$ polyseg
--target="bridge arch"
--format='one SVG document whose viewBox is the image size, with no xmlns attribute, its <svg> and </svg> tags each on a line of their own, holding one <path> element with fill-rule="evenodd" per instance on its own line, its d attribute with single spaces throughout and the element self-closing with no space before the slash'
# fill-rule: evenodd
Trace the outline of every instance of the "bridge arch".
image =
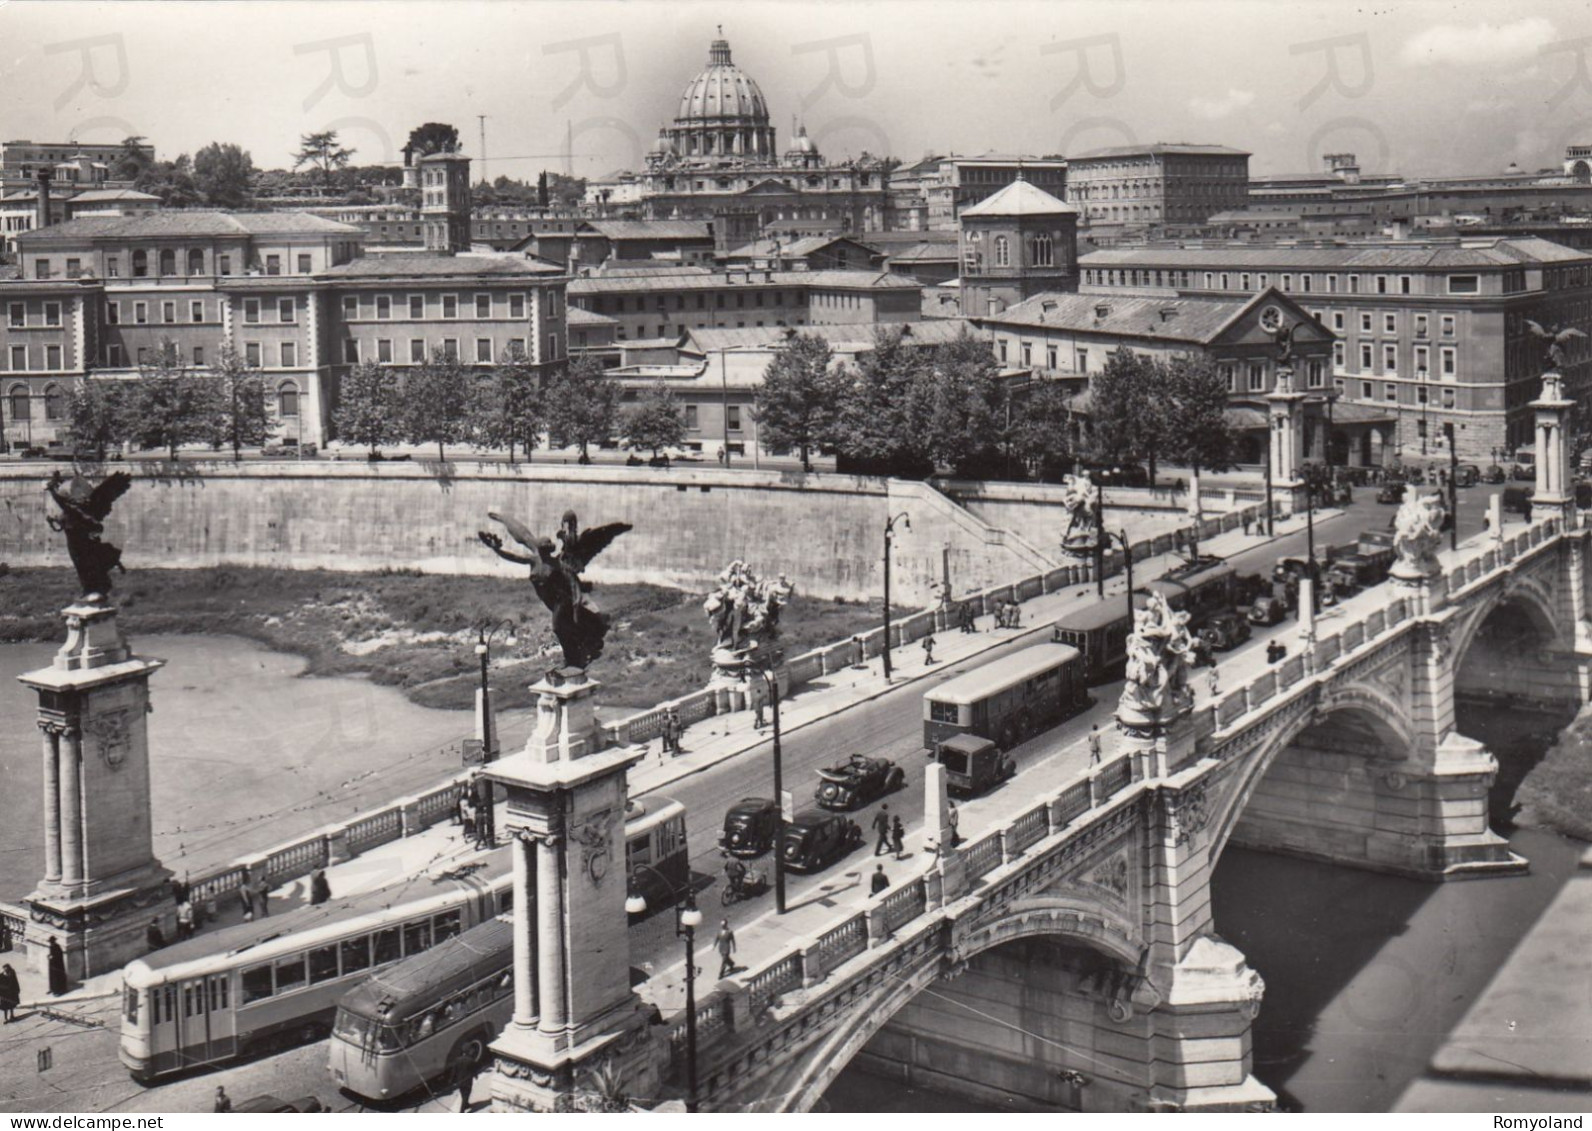
<svg viewBox="0 0 1592 1131">
<path fill-rule="evenodd" d="M 1497 586 L 1468 614 L 1463 623 L 1453 634 L 1452 646 L 1458 671 L 1469 656 L 1484 627 L 1495 624 L 1498 617 L 1512 617 L 1518 625 L 1529 628 L 1539 647 L 1569 647 L 1573 642 L 1565 640 L 1559 629 L 1561 618 L 1552 595 L 1543 583 L 1536 578 L 1516 574 Z"/>
<path fill-rule="evenodd" d="M 1135 923 L 1087 899 L 1042 895 L 1014 901 L 1003 913 L 953 941 L 950 947 L 933 947 L 919 963 L 882 980 L 873 991 L 848 1006 L 848 1017 L 795 1061 L 766 1090 L 779 1111 L 810 1112 L 837 1077 L 880 1031 L 916 998 L 938 982 L 956 979 L 979 954 L 1017 941 L 1041 937 L 1085 947 L 1134 969 L 1140 964 L 1146 944 Z"/>
</svg>

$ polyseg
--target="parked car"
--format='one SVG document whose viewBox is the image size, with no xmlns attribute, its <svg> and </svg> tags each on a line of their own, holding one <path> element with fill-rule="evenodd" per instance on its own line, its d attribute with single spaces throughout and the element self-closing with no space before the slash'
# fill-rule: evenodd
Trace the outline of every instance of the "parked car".
<svg viewBox="0 0 1592 1131">
<path fill-rule="evenodd" d="M 1199 638 L 1214 651 L 1227 651 L 1245 642 L 1251 637 L 1252 631 L 1250 624 L 1243 616 L 1231 611 L 1222 611 L 1211 616 L 1199 631 Z"/>
<path fill-rule="evenodd" d="M 233 1106 L 231 1110 L 235 1113 L 313 1113 L 322 1112 L 326 1110 L 317 1097 L 311 1096 L 303 1096 L 292 1099 L 283 1099 L 267 1094 L 241 1101 Z"/>
<path fill-rule="evenodd" d="M 1503 493 L 1502 508 L 1507 513 L 1528 514 L 1535 491 L 1535 486 L 1526 487 L 1508 486 Z"/>
<path fill-rule="evenodd" d="M 1376 495 L 1376 503 L 1381 504 L 1398 504 L 1402 502 L 1403 494 L 1407 484 L 1402 480 L 1391 480 L 1383 482 Z"/>
<path fill-rule="evenodd" d="M 785 868 L 800 873 L 810 873 L 823 870 L 855 849 L 862 841 L 862 830 L 856 822 L 842 815 L 811 809 L 799 813 L 786 826 L 782 850 Z"/>
<path fill-rule="evenodd" d="M 1488 466 L 1483 475 L 1483 481 L 1488 484 L 1493 485 L 1505 483 L 1507 479 L 1507 474 L 1502 466 L 1495 464 Z"/>
<path fill-rule="evenodd" d="M 1285 595 L 1275 594 L 1258 597 L 1249 610 L 1248 618 L 1252 625 L 1273 626 L 1285 620 L 1292 606 Z"/>
<path fill-rule="evenodd" d="M 1476 464 L 1459 464 L 1455 471 L 1455 482 L 1458 487 L 1465 488 L 1477 485 L 1481 480 L 1481 470 Z"/>
<path fill-rule="evenodd" d="M 815 791 L 816 801 L 824 808 L 834 810 L 854 810 L 904 786 L 906 773 L 890 760 L 853 753 L 846 762 L 819 770 L 821 781 Z"/>
<path fill-rule="evenodd" d="M 1017 769 L 1015 761 L 1003 753 L 998 745 L 991 740 L 968 733 L 954 735 L 941 742 L 929 753 L 945 767 L 948 792 L 962 796 L 974 796 L 1014 776 Z"/>
<path fill-rule="evenodd" d="M 778 808 L 776 802 L 770 799 L 753 797 L 743 799 L 732 806 L 725 814 L 719 844 L 722 849 L 737 857 L 752 858 L 766 853 L 773 844 L 778 824 Z"/>
</svg>

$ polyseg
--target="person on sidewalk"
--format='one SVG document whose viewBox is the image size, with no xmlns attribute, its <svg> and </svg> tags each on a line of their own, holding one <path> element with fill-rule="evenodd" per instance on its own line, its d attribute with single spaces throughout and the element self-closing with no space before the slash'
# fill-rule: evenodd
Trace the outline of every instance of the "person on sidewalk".
<svg viewBox="0 0 1592 1131">
<path fill-rule="evenodd" d="M 905 834 L 904 827 L 899 815 L 893 817 L 891 828 L 891 841 L 894 856 L 899 860 L 903 858 L 904 852 L 904 838 Z"/>
<path fill-rule="evenodd" d="M 1213 659 L 1207 678 L 1209 693 L 1212 701 L 1216 700 L 1219 695 L 1219 682 L 1218 669 Z"/>
<path fill-rule="evenodd" d="M 964 602 L 960 607 L 960 629 L 963 634 L 972 634 L 976 631 L 975 614 L 971 602 Z"/>
<path fill-rule="evenodd" d="M 925 656 L 925 666 L 937 663 L 933 655 L 933 648 L 935 647 L 936 641 L 932 633 L 923 638 L 923 648 Z"/>
<path fill-rule="evenodd" d="M 878 864 L 870 882 L 870 898 L 878 895 L 890 886 L 889 878 L 885 874 L 883 864 Z"/>
<path fill-rule="evenodd" d="M 727 977 L 734 971 L 735 967 L 733 956 L 736 949 L 736 939 L 726 919 L 721 921 L 721 927 L 715 940 L 715 946 L 721 957 L 720 979 Z"/>
<path fill-rule="evenodd" d="M 753 702 L 754 716 L 754 728 L 758 730 L 764 729 L 767 725 L 765 714 L 767 699 L 767 690 L 760 674 L 752 685 L 751 694 Z"/>
<path fill-rule="evenodd" d="M 453 1081 L 459 1095 L 459 1114 L 470 1112 L 470 1096 L 477 1070 L 477 1065 L 470 1057 L 462 1055 L 457 1060 L 454 1068 Z"/>
<path fill-rule="evenodd" d="M 312 906 L 323 904 L 330 901 L 332 897 L 331 889 L 324 869 L 316 869 L 312 874 L 310 888 L 310 902 Z"/>
<path fill-rule="evenodd" d="M 261 919 L 269 917 L 269 893 L 270 889 L 266 879 L 262 876 L 255 884 L 253 893 L 255 916 Z"/>
<path fill-rule="evenodd" d="M 231 1100 L 225 1091 L 224 1086 L 217 1086 L 213 1103 L 213 1113 L 231 1113 L 233 1109 Z"/>
<path fill-rule="evenodd" d="M 891 850 L 891 823 L 888 805 L 882 805 L 872 822 L 872 826 L 877 835 L 874 855 L 888 854 Z"/>
<path fill-rule="evenodd" d="M 1090 758 L 1090 766 L 1099 765 L 1101 761 L 1103 740 L 1097 723 L 1092 728 L 1088 738 L 1088 746 Z"/>
<path fill-rule="evenodd" d="M 67 992 L 69 985 L 64 954 L 58 940 L 52 937 L 49 941 L 47 966 L 48 974 L 48 991 L 51 996 L 58 997 Z"/>
<path fill-rule="evenodd" d="M 177 932 L 178 941 L 184 941 L 193 937 L 195 930 L 195 920 L 194 909 L 191 901 L 185 900 L 177 908 L 176 914 Z"/>
<path fill-rule="evenodd" d="M 11 1024 L 15 1019 L 15 1011 L 20 1003 L 21 992 L 19 979 L 13 967 L 9 964 L 4 964 L 0 969 L 0 1015 L 3 1015 L 3 1024 Z"/>
<path fill-rule="evenodd" d="M 1021 627 L 1021 612 L 1020 603 L 1012 600 L 1009 604 L 1008 622 L 1007 627 L 1015 629 Z"/>
<path fill-rule="evenodd" d="M 955 848 L 961 844 L 963 840 L 958 831 L 959 819 L 959 811 L 954 801 L 947 800 L 947 819 L 951 832 L 951 847 Z"/>
<path fill-rule="evenodd" d="M 673 709 L 666 709 L 663 716 L 661 734 L 663 754 L 668 755 L 675 753 L 677 746 L 676 723 Z"/>
<path fill-rule="evenodd" d="M 167 944 L 158 919 L 152 919 L 146 929 L 146 945 L 151 951 L 161 949 Z"/>
</svg>

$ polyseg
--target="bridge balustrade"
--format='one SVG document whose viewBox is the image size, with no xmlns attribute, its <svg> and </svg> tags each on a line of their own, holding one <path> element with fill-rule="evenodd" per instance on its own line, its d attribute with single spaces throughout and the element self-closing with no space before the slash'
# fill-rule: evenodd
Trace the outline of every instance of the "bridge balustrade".
<svg viewBox="0 0 1592 1131">
<path fill-rule="evenodd" d="M 318 833 L 302 841 L 280 848 L 268 855 L 264 863 L 264 874 L 274 884 L 304 876 L 317 869 L 326 867 L 328 862 L 327 840 L 324 834 Z"/>
<path fill-rule="evenodd" d="M 413 809 L 419 828 L 405 831 L 407 836 L 448 817 L 452 812 L 457 802 L 459 784 L 455 781 L 418 796 L 413 803 Z"/>
<path fill-rule="evenodd" d="M 1344 652 L 1351 652 L 1363 645 L 1365 641 L 1364 624 L 1358 622 L 1347 625 L 1340 634 Z"/>
<path fill-rule="evenodd" d="M 1044 593 L 1050 593 L 1063 589 L 1074 583 L 1074 566 L 1063 566 L 1049 571 L 1042 577 Z"/>
<path fill-rule="evenodd" d="M 1279 689 L 1292 686 L 1298 683 L 1305 675 L 1304 657 L 1300 654 L 1286 658 L 1276 670 L 1276 683 Z"/>
<path fill-rule="evenodd" d="M 1000 865 L 1002 857 L 999 831 L 995 832 L 972 844 L 966 851 L 966 870 L 969 881 L 977 880 L 990 872 Z"/>
<path fill-rule="evenodd" d="M 1040 596 L 1044 591 L 1044 577 L 1034 576 L 1020 581 L 1015 585 L 1018 601 L 1026 601 Z"/>
<path fill-rule="evenodd" d="M 1342 652 L 1341 638 L 1336 634 L 1318 641 L 1316 647 L 1316 659 L 1318 670 L 1329 665 L 1339 658 Z M 1228 720 L 1224 719 L 1224 723 Z"/>
<path fill-rule="evenodd" d="M 1091 808 L 1091 796 L 1090 781 L 1086 779 L 1067 787 L 1051 805 L 1051 822 L 1053 830 L 1059 830 Z"/>
<path fill-rule="evenodd" d="M 1265 672 L 1249 685 L 1248 691 L 1251 707 L 1265 702 L 1277 693 L 1277 677 L 1275 669 Z"/>
<path fill-rule="evenodd" d="M 1103 766 L 1098 775 L 1096 804 L 1101 804 L 1131 784 L 1134 779 L 1132 760 L 1130 756 L 1125 756 Z"/>
<path fill-rule="evenodd" d="M 721 994 L 715 993 L 697 1004 L 697 1032 L 698 1052 L 730 1031 L 729 1020 L 729 999 Z M 667 1036 L 672 1058 L 676 1065 L 683 1063 L 685 1058 L 686 1026 L 683 1009 L 681 1015 L 670 1027 Z"/>
<path fill-rule="evenodd" d="M 1228 694 L 1219 702 L 1217 715 L 1219 724 L 1225 727 L 1244 714 L 1248 709 L 1245 690 L 1241 688 Z"/>
<path fill-rule="evenodd" d="M 345 845 L 350 852 L 357 852 L 384 844 L 402 837 L 404 833 L 402 806 L 395 806 L 350 822 L 345 828 Z"/>
<path fill-rule="evenodd" d="M 780 957 L 747 980 L 751 1011 L 754 1015 L 765 1011 L 779 995 L 803 986 L 803 955 L 799 950 Z"/>
<path fill-rule="evenodd" d="M 859 912 L 838 926 L 820 935 L 813 951 L 809 953 L 805 973 L 809 981 L 817 981 L 843 962 L 867 949 L 867 915 Z"/>
<path fill-rule="evenodd" d="M 817 652 L 808 652 L 790 661 L 786 666 L 790 686 L 794 688 L 805 684 L 822 675 L 822 658 Z"/>
<path fill-rule="evenodd" d="M 10 905 L 0 906 L 0 952 L 21 948 L 25 942 L 29 917 L 21 908 Z"/>
<path fill-rule="evenodd" d="M 1019 855 L 1030 846 L 1048 834 L 1049 804 L 1043 804 L 1019 816 L 1004 833 L 1005 858 L 1010 859 Z"/>
<path fill-rule="evenodd" d="M 886 929 L 892 932 L 923 913 L 927 906 L 924 885 L 920 877 L 887 894 L 882 900 L 882 910 Z"/>
<path fill-rule="evenodd" d="M 1363 622 L 1365 639 L 1369 640 L 1381 635 L 1385 630 L 1387 626 L 1385 615 L 1381 609 L 1376 609 L 1371 612 Z"/>
<path fill-rule="evenodd" d="M 218 900 L 221 896 L 237 891 L 243 884 L 247 875 L 247 869 L 240 864 L 209 875 L 190 883 L 190 895 L 192 902 L 201 903 L 211 900 Z"/>
</svg>

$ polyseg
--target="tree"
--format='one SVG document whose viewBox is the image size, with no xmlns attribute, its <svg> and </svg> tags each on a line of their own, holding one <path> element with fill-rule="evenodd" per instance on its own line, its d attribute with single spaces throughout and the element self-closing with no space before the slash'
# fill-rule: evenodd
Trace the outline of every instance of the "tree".
<svg viewBox="0 0 1592 1131">
<path fill-rule="evenodd" d="M 125 138 L 121 144 L 121 151 L 113 160 L 110 175 L 112 179 L 121 180 L 136 181 L 153 162 L 149 152 L 146 148 L 147 138 L 135 135 Z"/>
<path fill-rule="evenodd" d="M 401 436 L 400 417 L 401 398 L 397 375 L 389 368 L 370 361 L 363 361 L 353 367 L 340 383 L 338 404 L 333 413 L 333 421 L 340 436 L 368 448 L 371 458 L 378 458 L 380 445 L 394 442 Z"/>
<path fill-rule="evenodd" d="M 215 386 L 217 404 L 213 442 L 232 446 L 235 462 L 241 461 L 241 447 L 264 444 L 269 434 L 271 423 L 265 379 L 258 369 L 246 365 L 230 342 L 224 342 L 211 371 L 211 379 Z"/>
<path fill-rule="evenodd" d="M 838 402 L 843 393 L 843 382 L 833 364 L 833 355 L 826 339 L 819 335 L 796 333 L 789 338 L 766 370 L 761 387 L 756 391 L 752 415 L 758 426 L 760 441 L 777 448 L 793 448 L 799 451 L 804 471 L 811 472 L 811 450 L 834 444 L 837 437 Z"/>
<path fill-rule="evenodd" d="M 433 351 L 430 359 L 409 373 L 403 382 L 401 415 L 404 440 L 414 444 L 436 443 L 440 461 L 445 461 L 445 443 L 462 443 L 466 438 L 471 396 L 472 392 L 468 376 L 456 356 L 439 347 Z"/>
<path fill-rule="evenodd" d="M 1103 462 L 1146 460 L 1153 484 L 1157 460 L 1163 446 L 1168 423 L 1166 398 L 1156 363 L 1123 346 L 1109 355 L 1104 370 L 1090 379 L 1091 450 L 1094 458 Z"/>
<path fill-rule="evenodd" d="M 198 150 L 193 159 L 193 183 L 208 205 L 223 208 L 245 208 L 252 202 L 252 188 L 256 171 L 249 153 L 236 145 L 228 143 L 212 143 Z"/>
<path fill-rule="evenodd" d="M 1227 417 L 1228 395 L 1225 381 L 1213 361 L 1206 354 L 1176 356 L 1158 367 L 1167 402 L 1166 419 L 1176 422 L 1176 427 L 1167 429 L 1166 450 L 1168 457 L 1187 464 L 1191 470 L 1190 511 L 1197 514 L 1199 510 L 1199 475 L 1202 470 L 1224 471 L 1233 465 L 1238 433 Z"/>
<path fill-rule="evenodd" d="M 191 206 L 200 202 L 201 195 L 194 179 L 190 158 L 185 154 L 180 156 L 174 161 L 156 161 L 147 165 L 134 182 L 135 190 L 158 196 L 165 207 L 179 208 Z"/>
<path fill-rule="evenodd" d="M 428 122 L 412 130 L 408 138 L 408 146 L 413 149 L 413 156 L 417 158 L 433 154 L 458 152 L 460 147 L 459 130 L 451 125 L 434 122 Z"/>
<path fill-rule="evenodd" d="M 964 329 L 957 339 L 935 348 L 930 355 L 930 368 L 922 378 L 926 383 L 922 395 L 928 399 L 929 451 L 935 462 L 950 465 L 958 476 L 984 477 L 996 474 L 1008 460 L 1014 416 L 1008 386 L 1003 382 L 988 343 L 969 336 Z"/>
<path fill-rule="evenodd" d="M 169 339 L 163 339 L 157 348 L 155 362 L 141 364 L 138 378 L 132 384 L 126 399 L 126 424 L 129 437 L 139 448 L 167 448 L 171 460 L 177 460 L 180 445 L 210 441 L 215 434 L 218 403 L 213 382 L 192 372 L 182 360 L 176 344 Z"/>
<path fill-rule="evenodd" d="M 1071 407 L 1072 396 L 1061 383 L 1054 381 L 1038 381 L 1032 387 L 1012 432 L 1013 451 L 1024 461 L 1036 465 L 1041 478 L 1055 479 L 1075 457 L 1073 438 L 1074 416 Z"/>
<path fill-rule="evenodd" d="M 925 393 L 928 382 L 924 379 L 927 362 L 921 348 L 907 344 L 901 328 L 875 330 L 874 348 L 860 356 L 854 368 L 846 370 L 837 423 L 837 447 L 844 463 L 851 469 L 862 473 L 896 475 L 921 478 L 933 471 L 930 447 L 931 403 Z"/>
<path fill-rule="evenodd" d="M 618 387 L 594 358 L 582 357 L 553 377 L 545 390 L 544 405 L 550 434 L 556 446 L 578 445 L 582 462 L 589 462 L 589 445 L 608 440 L 614 431 L 618 413 Z"/>
<path fill-rule="evenodd" d="M 301 135 L 301 148 L 295 156 L 294 169 L 298 169 L 307 163 L 319 169 L 324 183 L 330 185 L 334 170 L 343 170 L 357 150 L 340 147 L 335 130 Z"/>
<path fill-rule="evenodd" d="M 685 426 L 679 402 L 667 384 L 660 380 L 644 397 L 625 411 L 623 418 L 623 431 L 630 445 L 650 449 L 655 459 L 663 448 L 680 445 L 685 437 Z"/>
<path fill-rule="evenodd" d="M 468 430 L 473 441 L 488 448 L 507 447 L 510 461 L 514 461 L 515 442 L 522 446 L 529 457 L 546 425 L 539 380 L 521 348 L 511 345 L 487 379 L 477 384 L 471 401 Z"/>
<path fill-rule="evenodd" d="M 125 403 L 128 384 L 123 381 L 85 376 L 74 384 L 68 400 L 68 415 L 70 430 L 75 446 L 93 446 L 100 461 L 104 461 L 107 448 L 119 445 L 126 437 Z"/>
</svg>

